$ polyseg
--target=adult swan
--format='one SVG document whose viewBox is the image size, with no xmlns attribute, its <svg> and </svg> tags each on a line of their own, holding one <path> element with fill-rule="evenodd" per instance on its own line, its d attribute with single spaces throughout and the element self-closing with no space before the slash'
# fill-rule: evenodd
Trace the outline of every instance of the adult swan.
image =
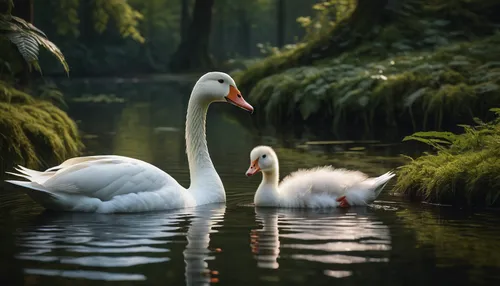
<svg viewBox="0 0 500 286">
<path fill-rule="evenodd" d="M 211 72 L 202 76 L 196 83 L 192 91 L 188 106 L 186 122 L 186 150 L 189 166 L 191 185 L 187 190 L 168 174 L 153 165 L 137 159 L 113 155 L 78 157 L 69 159 L 57 166 L 50 168 L 43 172 L 36 171 L 20 166 L 16 169 L 19 173 L 7 173 L 28 179 L 30 181 L 7 180 L 7 182 L 24 187 L 29 196 L 47 209 L 63 211 L 76 211 L 106 213 L 123 212 L 140 212 L 181 208 L 226 201 L 225 191 L 221 180 L 212 163 L 207 147 L 205 130 L 207 109 L 212 102 L 228 102 L 252 113 L 254 108 L 244 100 L 234 81 L 229 75 L 219 72 Z"/>
</svg>

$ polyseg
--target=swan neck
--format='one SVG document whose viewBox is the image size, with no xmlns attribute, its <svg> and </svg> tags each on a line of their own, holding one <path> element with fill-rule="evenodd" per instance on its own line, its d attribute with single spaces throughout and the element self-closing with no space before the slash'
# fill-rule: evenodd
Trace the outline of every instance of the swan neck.
<svg viewBox="0 0 500 286">
<path fill-rule="evenodd" d="M 278 187 L 279 179 L 279 172 L 276 170 L 271 170 L 273 171 L 269 171 L 263 172 L 263 178 L 262 183 L 266 185 L 275 186 L 276 188 Z"/>
<path fill-rule="evenodd" d="M 186 137 L 186 151 L 188 159 L 190 174 L 191 187 L 196 186 L 204 180 L 208 179 L 208 177 L 218 177 L 210 157 L 209 155 L 206 138 L 206 121 L 207 111 L 210 103 L 201 101 L 192 95 L 192 94 L 188 104 L 185 135 Z"/>
<path fill-rule="evenodd" d="M 254 197 L 254 202 L 256 206 L 279 206 L 280 202 L 279 181 L 279 177 L 277 169 L 276 171 L 269 171 L 263 172 L 263 178 Z"/>
</svg>

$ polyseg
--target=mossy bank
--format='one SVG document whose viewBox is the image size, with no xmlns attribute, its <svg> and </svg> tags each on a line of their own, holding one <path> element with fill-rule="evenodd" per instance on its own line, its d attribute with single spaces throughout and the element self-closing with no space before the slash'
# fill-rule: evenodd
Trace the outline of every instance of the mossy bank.
<svg viewBox="0 0 500 286">
<path fill-rule="evenodd" d="M 5 82 L 0 80 L 0 171 L 8 170 L 18 164 L 37 169 L 60 163 L 66 159 L 80 154 L 83 145 L 80 140 L 75 122 L 70 119 L 66 113 L 57 107 L 51 102 L 39 99 L 14 88 Z"/>
<path fill-rule="evenodd" d="M 391 16 L 393 20 L 389 23 L 380 24 L 362 39 L 353 38 L 344 42 L 351 47 L 329 56 L 304 64 L 303 58 L 319 40 L 306 42 L 300 45 L 294 50 L 272 56 L 234 75 L 240 87 L 255 107 L 257 120 L 273 123 L 277 126 L 307 125 L 325 132 L 332 131 L 339 136 L 351 133 L 375 133 L 394 129 L 401 134 L 417 131 L 450 128 L 460 123 L 471 123 L 474 116 L 490 120 L 488 109 L 500 105 L 500 35 L 487 20 L 474 22 L 469 29 L 463 28 L 463 23 L 472 23 L 470 17 L 478 17 L 489 11 L 484 6 L 466 13 L 458 9 L 456 15 L 446 17 L 444 10 L 430 9 L 425 1 L 410 9 L 412 1 L 404 1 L 408 11 L 400 8 L 398 13 L 408 13 L 406 18 Z M 324 37 L 335 35 L 335 28 Z M 441 3 L 458 2 L 465 2 L 457 0 Z"/>
<path fill-rule="evenodd" d="M 398 170 L 398 179 L 394 191 L 415 200 L 421 200 L 432 203 L 449 204 L 456 206 L 473 207 L 500 207 L 500 108 L 492 109 L 498 118 L 486 124 L 478 120 L 477 126 L 462 125 L 466 132 L 459 135 L 449 132 L 419 132 L 405 138 L 405 140 L 417 140 L 433 146 L 437 150 L 436 154 L 428 153 L 416 159 L 412 159 L 409 163 Z"/>
</svg>

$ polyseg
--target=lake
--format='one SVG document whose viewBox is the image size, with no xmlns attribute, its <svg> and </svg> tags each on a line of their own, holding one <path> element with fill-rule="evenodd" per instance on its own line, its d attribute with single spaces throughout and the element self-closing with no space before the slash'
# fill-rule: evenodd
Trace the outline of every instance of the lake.
<svg viewBox="0 0 500 286">
<path fill-rule="evenodd" d="M 256 208 L 252 205 L 254 193 L 261 179 L 260 175 L 248 178 L 244 174 L 249 164 L 249 153 L 255 145 L 266 144 L 274 147 L 280 159 L 281 177 L 299 168 L 330 164 L 336 167 L 354 168 L 374 176 L 395 168 L 402 163 L 399 154 L 413 151 L 392 142 L 339 142 L 326 132 L 322 137 L 313 137 L 305 133 L 292 136 L 293 130 L 277 133 L 268 126 L 252 124 L 251 115 L 231 105 L 217 103 L 210 107 L 207 121 L 207 137 L 210 154 L 226 188 L 228 203 L 181 210 L 135 214 L 111 214 L 58 213 L 45 211 L 19 190 L 0 184 L 0 230 L 1 234 L 0 285 L 107 285 L 111 283 L 122 285 L 352 285 L 485 285 L 499 284 L 500 279 L 500 215 L 494 212 L 466 213 L 449 208 L 410 203 L 390 194 L 390 183 L 375 203 L 369 207 L 317 211 Z M 184 147 L 184 122 L 190 88 L 189 81 L 174 84 L 171 80 L 80 80 L 60 85 L 68 96 L 68 114 L 78 122 L 86 147 L 86 154 L 115 154 L 133 157 L 152 163 L 170 174 L 186 187 L 189 183 L 189 173 Z"/>
</svg>

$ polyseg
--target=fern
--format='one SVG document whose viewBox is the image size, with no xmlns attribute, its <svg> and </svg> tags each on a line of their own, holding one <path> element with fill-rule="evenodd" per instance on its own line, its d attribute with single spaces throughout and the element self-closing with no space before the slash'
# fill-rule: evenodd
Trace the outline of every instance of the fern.
<svg viewBox="0 0 500 286">
<path fill-rule="evenodd" d="M 417 132 L 411 135 L 404 137 L 403 141 L 407 141 L 412 140 L 421 142 L 431 146 L 438 150 L 446 150 L 442 145 L 451 145 L 456 141 L 457 135 L 451 132 L 428 131 L 429 132 Z"/>
<path fill-rule="evenodd" d="M 69 67 L 62 53 L 57 46 L 48 39 L 44 32 L 40 30 L 30 23 L 18 17 L 4 14 L 5 15 L 0 15 L 0 36 L 5 37 L 15 45 L 24 59 L 29 64 L 30 70 L 33 66 L 37 71 L 41 72 L 41 69 L 39 65 L 38 60 L 40 46 L 42 46 L 55 56 L 63 66 L 66 73 L 69 74 Z"/>
</svg>

